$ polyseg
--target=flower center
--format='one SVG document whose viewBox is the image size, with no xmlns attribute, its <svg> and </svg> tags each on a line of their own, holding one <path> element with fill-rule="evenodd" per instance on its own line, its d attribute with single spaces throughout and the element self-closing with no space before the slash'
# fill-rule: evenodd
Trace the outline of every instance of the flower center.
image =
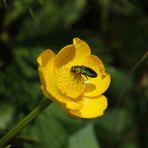
<svg viewBox="0 0 148 148">
<path fill-rule="evenodd" d="M 76 74 L 71 72 L 70 69 L 70 68 L 63 67 L 59 69 L 56 72 L 57 82 L 57 86 L 61 93 L 69 97 L 74 98 L 78 98 L 83 92 L 85 88 L 85 82 L 84 84 L 85 78 L 80 74 Z"/>
</svg>

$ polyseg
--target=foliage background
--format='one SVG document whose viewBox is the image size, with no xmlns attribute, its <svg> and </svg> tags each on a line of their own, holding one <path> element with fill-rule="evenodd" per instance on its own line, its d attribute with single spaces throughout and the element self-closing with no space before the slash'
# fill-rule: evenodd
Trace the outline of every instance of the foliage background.
<svg viewBox="0 0 148 148">
<path fill-rule="evenodd" d="M 147 68 L 148 64 L 147 60 L 142 61 L 129 78 L 127 79 L 131 70 L 138 60 L 139 61 L 147 50 L 148 36 L 148 1 L 146 0 L 56 0 L 12 0 L 1 0 L 0 3 L 0 136 L 15 125 L 21 118 L 29 113 L 43 98 L 40 88 L 40 83 L 38 75 L 36 59 L 37 55 L 46 48 L 50 48 L 57 52 L 65 45 L 72 43 L 72 38 L 79 37 L 88 42 L 94 54 L 98 55 L 104 62 L 108 72 L 112 74 L 112 80 L 110 88 L 106 93 L 109 102 L 109 106 L 103 117 L 89 120 L 79 119 L 72 119 L 65 114 L 55 103 L 48 108 L 28 126 L 24 129 L 15 137 L 10 142 L 10 146 L 18 148 L 30 148 L 34 147 L 41 148 L 115 148 L 144 148 L 148 147 L 148 88 L 148 73 Z"/>
</svg>

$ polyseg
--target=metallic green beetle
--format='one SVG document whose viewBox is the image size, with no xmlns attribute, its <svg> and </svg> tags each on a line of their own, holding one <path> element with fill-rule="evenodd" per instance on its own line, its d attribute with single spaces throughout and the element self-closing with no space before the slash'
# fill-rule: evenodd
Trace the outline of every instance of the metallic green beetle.
<svg viewBox="0 0 148 148">
<path fill-rule="evenodd" d="M 77 74 L 83 74 L 87 79 L 87 76 L 90 77 L 94 78 L 97 77 L 97 73 L 92 69 L 88 67 L 81 65 L 82 66 L 77 65 L 76 66 L 72 66 L 70 72 Z"/>
</svg>

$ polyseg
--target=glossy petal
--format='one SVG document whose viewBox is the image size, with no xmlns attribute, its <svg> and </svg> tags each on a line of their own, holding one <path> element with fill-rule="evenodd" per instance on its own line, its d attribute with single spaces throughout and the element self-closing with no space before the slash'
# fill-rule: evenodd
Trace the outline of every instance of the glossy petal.
<svg viewBox="0 0 148 148">
<path fill-rule="evenodd" d="M 51 50 L 49 49 L 47 49 L 44 51 L 38 56 L 37 61 L 40 67 L 41 66 L 43 67 L 46 66 L 47 63 L 54 57 L 55 57 L 55 53 Z"/>
<path fill-rule="evenodd" d="M 57 55 L 55 61 L 55 65 L 58 69 L 59 68 L 67 64 L 69 65 L 69 69 L 72 65 L 78 65 L 80 61 L 82 61 L 84 57 L 91 54 L 91 53 L 90 49 L 87 43 L 82 40 L 81 40 L 78 38 L 74 38 L 73 41 L 73 45 L 68 45 L 61 49 Z"/>
<path fill-rule="evenodd" d="M 75 54 L 74 61 L 72 62 L 79 64 L 79 62 L 81 62 L 84 57 L 90 55 L 91 53 L 91 51 L 87 43 L 84 41 L 78 38 L 74 38 L 73 40 L 73 44 L 75 47 Z"/>
<path fill-rule="evenodd" d="M 67 64 L 67 67 L 71 68 L 71 67 L 76 65 L 80 65 L 80 64 L 83 60 L 84 58 L 85 60 L 85 57 L 91 54 L 91 51 L 87 43 L 84 41 L 78 38 L 74 38 L 73 40 L 73 44 L 75 47 L 75 55 L 73 60 Z"/>
<path fill-rule="evenodd" d="M 67 110 L 67 112 L 73 116 L 79 117 L 82 118 L 95 118 L 99 116 L 102 116 L 104 112 L 104 111 L 107 107 L 107 100 L 105 96 L 101 95 L 102 96 L 99 96 L 94 99 L 92 99 L 84 97 L 82 101 L 81 100 L 82 107 L 78 110 L 70 111 L 72 110 Z"/>
<path fill-rule="evenodd" d="M 89 56 L 85 56 L 85 57 L 80 63 L 79 61 L 79 65 L 87 66 L 88 67 L 92 69 L 97 72 L 98 76 L 102 76 L 102 72 L 106 71 L 105 70 L 105 68 L 102 61 L 101 62 L 101 58 L 100 60 L 97 56 L 93 55 L 87 55 Z"/>
<path fill-rule="evenodd" d="M 110 75 L 105 72 L 105 70 L 104 66 L 102 62 L 98 57 L 93 55 L 88 55 L 90 56 L 86 56 L 86 58 L 79 64 L 81 64 L 88 67 L 92 69 L 96 72 L 98 76 L 95 78 L 88 77 L 88 81 L 86 82 L 87 84 L 86 89 L 84 95 L 88 97 L 91 97 L 100 95 L 106 91 L 109 86 L 111 78 L 110 79 Z"/>
<path fill-rule="evenodd" d="M 42 88 L 47 86 L 46 80 L 48 76 L 48 72 L 50 75 L 50 73 L 53 69 L 53 61 L 55 57 L 54 51 L 53 53 L 52 50 L 48 49 L 44 51 L 38 56 L 37 61 L 39 65 L 38 69 L 41 82 L 43 86 L 42 87 Z"/>
<path fill-rule="evenodd" d="M 74 45 L 68 45 L 66 46 L 60 50 L 56 56 L 54 64 L 56 68 L 60 68 L 60 67 L 65 65 L 73 60 L 75 55 L 75 49 Z"/>
<path fill-rule="evenodd" d="M 86 85 L 86 89 L 84 95 L 85 96 L 90 97 L 97 96 L 104 93 L 108 88 L 110 83 L 111 79 L 109 74 L 107 74 L 103 79 L 100 77 L 94 78 L 96 79 L 91 78 L 87 81 L 89 81 L 87 87 Z"/>
<path fill-rule="evenodd" d="M 54 69 L 54 64 L 55 54 L 51 54 L 53 53 L 51 51 L 50 53 L 49 50 L 45 51 L 41 54 L 39 56 L 37 60 L 40 66 L 38 68 L 41 81 L 42 85 L 41 84 L 41 88 L 45 96 L 53 100 L 54 101 L 58 102 L 61 106 L 65 106 L 70 109 L 73 110 L 81 108 L 79 107 L 81 106 L 77 103 L 71 100 L 70 99 L 70 98 L 61 94 L 57 88 L 57 78 Z"/>
<path fill-rule="evenodd" d="M 44 82 L 41 87 L 41 88 L 45 96 L 53 100 L 54 101 L 55 101 L 59 104 L 64 107 L 66 107 L 72 110 L 78 109 L 82 106 L 79 103 L 75 102 L 68 97 L 63 95 L 64 94 L 61 94 L 57 88 L 56 83 L 57 85 L 56 80 L 57 79 L 51 76 L 56 75 L 54 74 L 52 75 L 52 73 L 48 74 L 48 76 L 47 78 L 44 72 L 43 72 L 43 68 L 40 72 L 40 77 L 43 77 L 44 80 L 46 85 L 44 85 Z M 45 69 L 44 69 L 45 72 L 47 70 Z"/>
<path fill-rule="evenodd" d="M 41 84 L 41 89 L 42 89 L 44 94 L 49 97 L 50 96 L 54 96 L 53 93 L 54 95 L 56 91 L 57 94 L 56 89 L 56 79 L 54 71 L 54 65 L 53 67 L 55 56 L 51 50 L 45 50 L 45 51 L 41 53 L 37 59 L 37 60 L 39 64 L 38 71 L 39 69 L 39 75 L 41 80 L 42 86 Z"/>
</svg>

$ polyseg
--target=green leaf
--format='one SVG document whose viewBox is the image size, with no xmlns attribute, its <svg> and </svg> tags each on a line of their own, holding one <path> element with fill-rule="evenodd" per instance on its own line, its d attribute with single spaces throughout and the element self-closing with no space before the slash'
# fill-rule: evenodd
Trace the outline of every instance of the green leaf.
<svg viewBox="0 0 148 148">
<path fill-rule="evenodd" d="M 97 140 L 96 139 L 94 131 L 93 126 L 94 125 L 90 124 L 88 125 L 83 128 L 82 128 L 77 132 L 73 135 L 72 135 L 70 139 L 68 148 L 98 148 L 100 147 Z"/>
</svg>

